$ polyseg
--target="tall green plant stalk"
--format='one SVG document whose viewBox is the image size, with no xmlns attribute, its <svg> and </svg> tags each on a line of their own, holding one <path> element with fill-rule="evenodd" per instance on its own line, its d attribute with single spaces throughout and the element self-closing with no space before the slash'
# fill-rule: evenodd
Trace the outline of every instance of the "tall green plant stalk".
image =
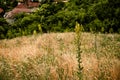
<svg viewBox="0 0 120 80">
<path fill-rule="evenodd" d="M 95 39 L 94 45 L 95 49 L 95 53 L 97 56 L 98 59 L 97 48 L 97 33 L 95 32 L 94 40 Z"/>
<path fill-rule="evenodd" d="M 81 47 L 81 39 L 80 41 L 81 37 L 81 33 L 83 29 L 83 26 L 81 25 L 77 22 L 76 21 L 75 31 L 76 37 L 75 38 L 76 50 L 78 63 L 78 72 L 77 72 L 79 80 L 82 80 L 83 74 L 82 76 L 82 71 L 83 67 L 81 65 L 82 61 L 81 60 L 81 52 L 82 54 Z"/>
</svg>

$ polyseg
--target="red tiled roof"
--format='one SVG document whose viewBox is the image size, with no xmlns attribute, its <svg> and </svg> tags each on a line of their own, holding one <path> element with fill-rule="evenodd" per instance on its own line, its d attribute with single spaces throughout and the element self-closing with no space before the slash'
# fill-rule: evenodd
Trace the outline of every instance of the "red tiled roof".
<svg viewBox="0 0 120 80">
<path fill-rule="evenodd" d="M 12 11 L 13 14 L 17 14 L 23 12 L 30 13 L 32 11 L 30 9 L 26 8 L 14 8 Z"/>
<path fill-rule="evenodd" d="M 28 7 L 39 7 L 39 3 L 37 2 L 28 2 Z"/>
<path fill-rule="evenodd" d="M 39 5 L 39 3 L 37 2 L 28 2 L 28 6 L 23 3 L 19 3 L 13 10 L 7 13 L 5 17 L 8 18 L 12 18 L 17 14 L 24 12 L 27 13 L 31 13 L 32 11 L 33 10 L 29 8 L 32 8 L 40 6 Z"/>
<path fill-rule="evenodd" d="M 22 3 L 18 3 L 18 5 L 14 8 L 27 8 L 27 6 L 26 5 Z"/>
<path fill-rule="evenodd" d="M 4 17 L 7 18 L 14 18 L 15 15 L 23 12 L 27 13 L 31 13 L 32 12 L 31 9 L 25 8 L 14 8 L 12 11 L 8 12 L 6 16 Z"/>
<path fill-rule="evenodd" d="M 23 3 L 19 3 L 16 7 L 17 8 L 30 8 L 35 7 L 39 7 L 39 2 L 30 2 L 32 1 L 28 2 L 28 5 L 27 5 Z"/>
<path fill-rule="evenodd" d="M 0 13 L 2 13 L 4 11 L 1 7 L 0 9 Z"/>
<path fill-rule="evenodd" d="M 23 3 L 18 4 L 12 11 L 12 14 L 17 14 L 21 12 L 30 13 L 31 13 L 31 9 L 28 8 L 30 7 L 34 8 L 32 7 L 38 7 L 39 5 L 39 3 L 37 2 L 30 2 L 29 1 L 28 6 Z"/>
</svg>

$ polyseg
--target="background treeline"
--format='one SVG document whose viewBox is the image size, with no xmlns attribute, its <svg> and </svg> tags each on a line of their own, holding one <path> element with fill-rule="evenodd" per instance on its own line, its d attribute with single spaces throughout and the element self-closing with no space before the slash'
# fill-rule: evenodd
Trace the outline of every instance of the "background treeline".
<svg viewBox="0 0 120 80">
<path fill-rule="evenodd" d="M 16 15 L 14 19 L 15 22 L 12 24 L 8 24 L 1 16 L 0 21 L 0 39 L 7 38 L 11 38 L 24 35 L 28 35 L 45 32 L 63 32 L 74 31 L 74 27 L 76 22 L 77 22 L 83 25 L 84 31 L 88 32 L 92 32 L 111 33 L 120 33 L 120 0 L 81 0 L 70 0 L 69 2 L 63 3 L 65 2 L 60 2 L 56 3 L 51 0 L 47 0 L 49 1 L 44 2 L 40 5 L 38 10 L 35 12 L 31 14 L 27 14 L 23 13 Z"/>
</svg>

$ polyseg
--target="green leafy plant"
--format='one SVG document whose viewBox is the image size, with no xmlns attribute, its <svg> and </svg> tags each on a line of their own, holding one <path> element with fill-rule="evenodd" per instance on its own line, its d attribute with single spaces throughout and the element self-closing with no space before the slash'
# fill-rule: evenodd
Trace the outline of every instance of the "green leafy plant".
<svg viewBox="0 0 120 80">
<path fill-rule="evenodd" d="M 81 63 L 81 52 L 82 54 L 81 47 L 81 40 L 80 42 L 81 38 L 81 33 L 83 29 L 83 26 L 81 25 L 77 22 L 76 23 L 75 30 L 76 36 L 75 40 L 76 48 L 77 57 L 78 63 L 78 73 L 77 71 L 79 79 L 80 80 L 82 80 L 82 75 L 83 77 L 82 72 L 83 67 L 81 65 L 82 61 Z"/>
</svg>

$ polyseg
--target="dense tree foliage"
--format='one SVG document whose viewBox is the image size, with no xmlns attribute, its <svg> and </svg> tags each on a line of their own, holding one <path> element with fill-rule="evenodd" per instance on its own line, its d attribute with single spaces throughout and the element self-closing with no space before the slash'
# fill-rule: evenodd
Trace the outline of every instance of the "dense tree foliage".
<svg viewBox="0 0 120 80">
<path fill-rule="evenodd" d="M 7 11 L 15 7 L 17 4 L 18 3 L 17 0 L 0 0 L 0 7 L 4 9 L 6 11 Z"/>
<path fill-rule="evenodd" d="M 26 13 L 19 14 L 15 16 L 15 22 L 11 25 L 9 25 L 9 27 L 6 31 L 4 35 L 5 38 L 12 38 L 17 36 L 28 35 L 41 32 L 61 32 L 70 31 L 74 31 L 74 27 L 76 22 L 78 22 L 83 25 L 85 31 L 89 32 L 90 31 L 95 32 L 110 33 L 117 32 L 115 33 L 120 33 L 120 15 L 119 17 L 120 11 L 120 0 L 115 0 L 117 1 L 111 0 L 70 0 L 69 2 L 63 3 L 65 2 L 60 2 L 56 3 L 51 0 L 42 0 L 42 2 L 38 10 L 35 11 L 37 12 L 30 14 L 24 14 Z M 2 27 L 8 25 L 8 23 L 4 23 L 5 25 L 0 25 L 1 27 L 0 29 L 2 30 L 1 33 L 2 35 L 3 29 L 1 28 L 5 28 L 7 27 Z M 0 38 L 4 38 L 2 37 L 0 37 Z"/>
<path fill-rule="evenodd" d="M 9 29 L 9 25 L 4 18 L 0 18 L 0 39 L 2 39 L 6 38 L 8 29 Z"/>
</svg>

